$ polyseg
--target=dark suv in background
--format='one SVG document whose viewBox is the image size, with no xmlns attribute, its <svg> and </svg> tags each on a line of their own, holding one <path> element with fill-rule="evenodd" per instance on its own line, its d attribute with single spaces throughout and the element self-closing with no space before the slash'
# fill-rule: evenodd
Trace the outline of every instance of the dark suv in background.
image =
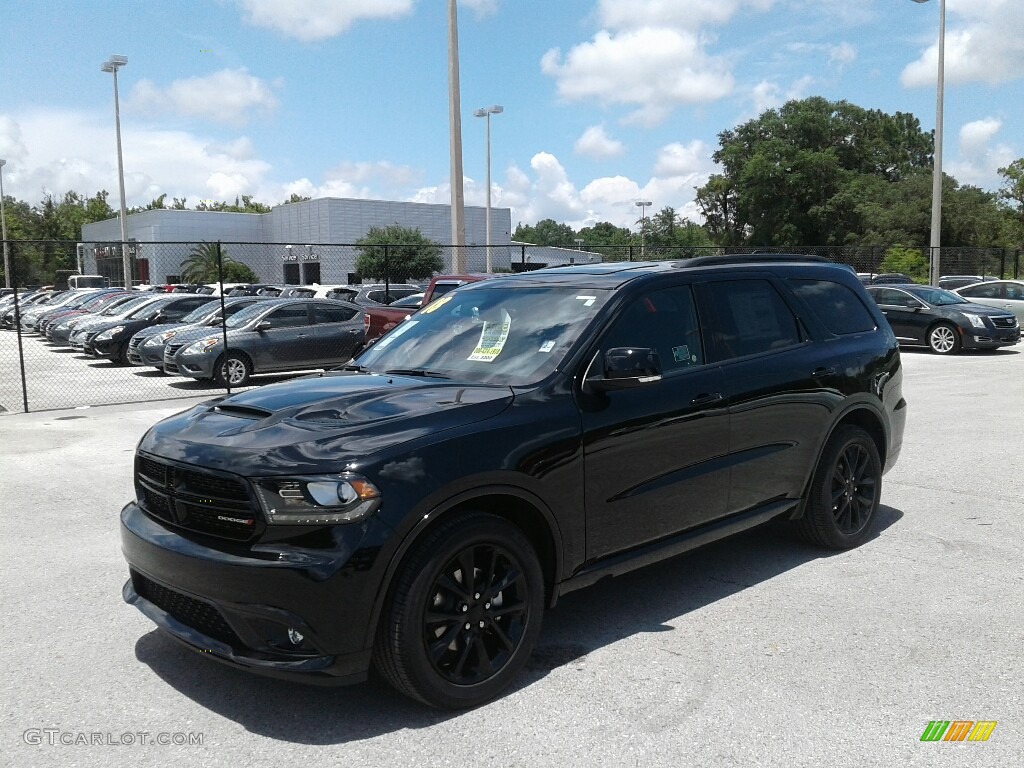
<svg viewBox="0 0 1024 768">
<path fill-rule="evenodd" d="M 448 709 L 475 706 L 502 693 L 529 658 L 544 614 L 565 593 L 780 517 L 817 546 L 839 549 L 857 546 L 872 536 L 884 476 L 900 455 L 905 419 L 900 351 L 885 319 L 849 268 L 800 258 L 746 256 L 659 263 L 606 263 L 544 270 L 469 284 L 430 303 L 341 369 L 211 401 L 158 423 L 141 439 L 135 459 L 135 498 L 121 512 L 122 547 L 130 569 L 122 596 L 187 647 L 252 672 L 320 683 L 360 681 L 372 663 L 393 686 L 421 702 Z"/>
</svg>

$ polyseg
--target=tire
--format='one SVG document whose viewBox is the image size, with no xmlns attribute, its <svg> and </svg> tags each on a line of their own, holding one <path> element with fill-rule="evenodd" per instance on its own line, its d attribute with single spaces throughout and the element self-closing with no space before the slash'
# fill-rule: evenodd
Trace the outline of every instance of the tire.
<svg viewBox="0 0 1024 768">
<path fill-rule="evenodd" d="M 395 584 L 382 615 L 374 650 L 374 664 L 383 677 L 400 692 L 431 706 L 444 709 L 460 709 L 478 706 L 496 697 L 513 681 L 528 660 L 540 630 L 544 598 L 543 577 L 536 551 L 521 530 L 501 517 L 474 512 L 443 523 L 418 543 L 396 577 Z M 472 589 L 465 589 L 465 573 L 472 571 Z"/>
<path fill-rule="evenodd" d="M 864 429 L 850 425 L 844 425 L 837 428 L 827 443 L 820 457 L 813 477 L 808 500 L 803 517 L 797 520 L 797 528 L 802 537 L 813 544 L 832 549 L 848 549 L 859 545 L 867 539 L 876 521 L 881 489 L 882 469 L 879 453 L 874 441 Z"/>
<path fill-rule="evenodd" d="M 219 359 L 215 366 L 215 380 L 222 386 L 241 387 L 247 384 L 252 372 L 252 366 L 246 355 L 236 352 L 228 352 Z"/>
<path fill-rule="evenodd" d="M 933 353 L 947 355 L 957 354 L 961 348 L 961 340 L 956 328 L 951 324 L 943 322 L 937 324 L 929 329 L 927 336 L 928 346 Z"/>
</svg>

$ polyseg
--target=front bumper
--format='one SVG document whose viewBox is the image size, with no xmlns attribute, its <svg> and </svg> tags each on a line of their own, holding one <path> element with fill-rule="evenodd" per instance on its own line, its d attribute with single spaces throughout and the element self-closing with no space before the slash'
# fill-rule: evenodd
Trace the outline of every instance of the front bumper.
<svg viewBox="0 0 1024 768">
<path fill-rule="evenodd" d="M 127 342 L 122 338 L 111 338 L 113 339 L 98 340 L 94 339 L 90 341 L 86 342 L 84 350 L 87 354 L 91 354 L 95 357 L 109 359 L 113 360 L 119 357 L 121 349 Z"/>
<path fill-rule="evenodd" d="M 192 353 L 186 354 L 183 350 L 178 352 L 170 360 L 165 354 L 164 361 L 165 370 L 171 370 L 179 375 L 201 379 L 215 378 L 215 364 L 219 356 L 219 352 L 205 353 Z"/>
<path fill-rule="evenodd" d="M 378 555 L 391 530 L 372 518 L 361 525 L 339 526 L 329 530 L 334 537 L 333 546 L 313 549 L 278 543 L 252 547 L 230 546 L 227 551 L 204 545 L 153 520 L 133 501 L 124 507 L 121 514 L 122 550 L 129 564 L 130 578 L 123 588 L 123 598 L 186 646 L 224 663 L 259 674 L 324 685 L 356 683 L 366 678 L 372 655 L 372 610 L 386 565 Z M 301 633 L 303 639 L 298 646 L 289 639 L 289 628 Z"/>
<path fill-rule="evenodd" d="M 164 347 L 162 344 L 158 346 L 147 346 L 143 344 L 136 346 L 129 344 L 128 353 L 128 358 L 131 364 L 139 366 L 151 366 L 160 368 L 164 367 L 163 353 Z"/>
<path fill-rule="evenodd" d="M 972 328 L 968 331 L 964 331 L 962 335 L 962 348 L 967 349 L 990 349 L 1017 344 L 1021 339 L 1021 331 L 1019 326 L 1013 328 L 981 329 Z"/>
</svg>

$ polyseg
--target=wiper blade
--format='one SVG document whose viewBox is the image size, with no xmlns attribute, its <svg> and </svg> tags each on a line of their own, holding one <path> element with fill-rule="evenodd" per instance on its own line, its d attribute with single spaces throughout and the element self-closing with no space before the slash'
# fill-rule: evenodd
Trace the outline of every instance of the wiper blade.
<svg viewBox="0 0 1024 768">
<path fill-rule="evenodd" d="M 387 375 L 395 375 L 418 376 L 445 379 L 449 379 L 450 377 L 439 372 L 422 369 L 389 369 L 383 372 Z"/>
</svg>

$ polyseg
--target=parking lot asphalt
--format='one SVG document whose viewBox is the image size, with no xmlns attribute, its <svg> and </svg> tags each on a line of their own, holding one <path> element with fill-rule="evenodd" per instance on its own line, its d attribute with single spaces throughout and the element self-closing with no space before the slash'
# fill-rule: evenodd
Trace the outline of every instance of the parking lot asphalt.
<svg viewBox="0 0 1024 768">
<path fill-rule="evenodd" d="M 794 541 L 783 525 L 768 526 L 567 596 L 549 614 L 526 674 L 506 696 L 477 710 L 455 714 L 428 710 L 406 700 L 375 679 L 355 687 L 325 689 L 251 677 L 182 649 L 119 598 L 127 570 L 119 552 L 118 511 L 132 493 L 131 467 L 134 444 L 149 425 L 195 401 L 0 415 L 0 510 L 3 588 L 2 763 L 14 766 L 129 765 L 596 766 L 1016 766 L 1024 753 L 1024 478 L 1024 347 L 944 359 L 924 352 L 903 352 L 908 420 L 902 457 L 885 479 L 878 535 L 856 550 L 833 555 Z M 931 720 L 997 721 L 987 742 L 922 743 L 921 735 Z M 165 732 L 172 742 L 196 733 L 202 744 L 157 745 Z"/>
</svg>

